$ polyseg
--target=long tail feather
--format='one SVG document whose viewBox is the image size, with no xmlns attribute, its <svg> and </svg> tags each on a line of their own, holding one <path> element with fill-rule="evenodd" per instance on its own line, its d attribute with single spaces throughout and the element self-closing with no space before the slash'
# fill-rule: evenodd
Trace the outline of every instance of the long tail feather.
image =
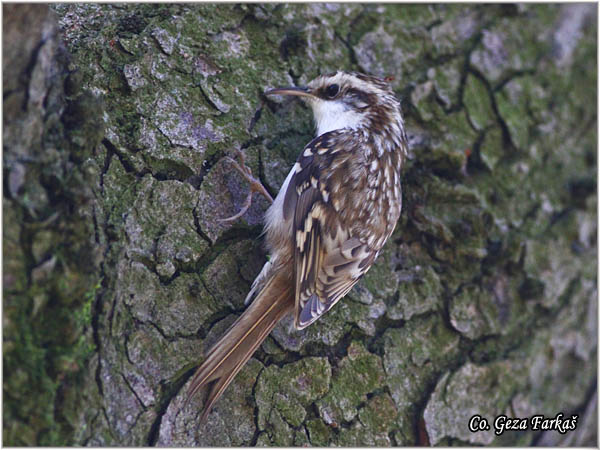
<svg viewBox="0 0 600 450">
<path fill-rule="evenodd" d="M 204 386 L 210 382 L 214 382 L 206 401 L 200 421 L 204 421 L 213 406 L 237 374 L 279 321 L 294 308 L 294 299 L 292 291 L 292 284 L 286 274 L 275 274 L 265 285 L 254 301 L 207 354 L 205 360 L 195 373 L 190 384 L 184 407 L 195 394 Z"/>
</svg>

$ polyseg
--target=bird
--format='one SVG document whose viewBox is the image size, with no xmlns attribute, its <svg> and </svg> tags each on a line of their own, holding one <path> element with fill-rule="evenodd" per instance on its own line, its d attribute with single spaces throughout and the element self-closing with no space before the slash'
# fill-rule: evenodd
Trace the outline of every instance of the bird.
<svg viewBox="0 0 600 450">
<path fill-rule="evenodd" d="M 192 377 L 188 387 L 186 403 L 203 387 L 210 385 L 199 423 L 204 422 L 213 406 L 237 374 L 281 319 L 293 313 L 295 329 L 301 330 L 312 324 L 343 298 L 369 269 L 393 231 L 400 216 L 402 203 L 401 170 L 409 149 L 400 104 L 387 80 L 357 72 L 337 71 L 319 76 L 303 87 L 285 87 L 268 90 L 265 95 L 297 96 L 312 109 L 317 136 L 305 146 L 286 178 L 278 194 L 265 214 L 265 241 L 270 257 L 254 281 L 245 302 L 248 307 L 229 329 L 206 354 L 203 362 Z M 248 170 L 240 172 L 248 178 Z"/>
</svg>

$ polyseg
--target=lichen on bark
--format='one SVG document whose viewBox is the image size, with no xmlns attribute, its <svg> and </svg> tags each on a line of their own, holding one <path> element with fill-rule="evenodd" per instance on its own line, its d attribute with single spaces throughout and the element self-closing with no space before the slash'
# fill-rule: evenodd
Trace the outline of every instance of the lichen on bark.
<svg viewBox="0 0 600 450">
<path fill-rule="evenodd" d="M 67 132 L 41 135 L 70 156 L 56 156 L 47 145 L 36 143 L 52 161 L 70 159 L 72 174 L 85 173 L 85 181 L 65 188 L 88 199 L 68 197 L 61 204 L 82 206 L 60 211 L 65 227 L 45 226 L 30 232 L 29 216 L 42 222 L 56 198 L 40 180 L 56 166 L 29 166 L 11 154 L 21 122 L 7 124 L 7 107 L 23 99 L 5 91 L 4 220 L 5 366 L 4 439 L 9 444 L 286 446 L 449 445 L 483 444 L 504 445 L 596 445 L 597 299 L 596 94 L 596 5 L 318 4 L 53 4 L 70 59 L 64 114 L 56 116 Z M 182 408 L 187 382 L 207 349 L 242 311 L 244 297 L 265 260 L 260 227 L 268 203 L 257 195 L 250 210 L 236 223 L 221 222 L 242 206 L 248 187 L 224 157 L 243 147 L 252 170 L 274 195 L 313 131 L 309 109 L 299 103 L 264 98 L 267 87 L 304 84 L 318 74 L 340 69 L 393 77 L 391 85 L 402 102 L 411 149 L 403 178 L 403 212 L 395 232 L 370 272 L 340 304 L 304 332 L 295 331 L 289 319 L 281 322 L 217 403 L 206 424 L 198 425 L 201 397 Z M 523 416 L 580 414 L 580 428 L 564 436 L 549 432 L 471 433 L 466 429 L 471 414 Z M 39 335 L 64 319 L 87 351 L 69 341 L 67 346 Z M 58 362 L 76 359 L 76 378 Z M 64 238 L 80 250 L 66 254 L 60 250 Z M 69 261 L 81 262 L 81 251 L 94 256 L 72 270 Z M 40 314 L 53 319 L 38 330 Z"/>
</svg>

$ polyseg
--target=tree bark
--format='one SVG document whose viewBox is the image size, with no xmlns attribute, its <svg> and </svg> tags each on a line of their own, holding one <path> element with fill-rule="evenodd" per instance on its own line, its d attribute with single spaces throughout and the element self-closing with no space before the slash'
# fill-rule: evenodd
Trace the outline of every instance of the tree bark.
<svg viewBox="0 0 600 450">
<path fill-rule="evenodd" d="M 94 353 L 91 308 L 98 285 L 102 254 L 95 240 L 95 195 L 88 181 L 96 176 L 91 157 L 103 134 L 102 117 L 98 114 L 100 103 L 96 97 L 82 90 L 80 77 L 69 68 L 69 56 L 62 43 L 56 15 L 45 5 L 11 5 L 3 5 L 3 334 L 3 443 L 10 445 L 62 445 L 74 442 L 73 435 L 81 423 L 83 377 L 87 371 L 89 359 Z"/>
<path fill-rule="evenodd" d="M 266 445 L 270 446 L 467 445 L 596 445 L 597 301 L 596 145 L 597 13 L 595 4 L 548 5 L 174 4 L 63 4 L 51 6 L 4 5 L 4 442 L 9 445 Z M 249 188 L 224 157 L 242 148 L 251 167 L 274 196 L 296 158 L 313 133 L 310 111 L 299 103 L 264 98 L 265 88 L 305 84 L 317 75 L 340 69 L 387 76 L 402 103 L 411 147 L 403 178 L 403 213 L 395 232 L 372 269 L 349 295 L 322 319 L 302 332 L 294 331 L 290 319 L 279 325 L 217 403 L 206 424 L 198 425 L 202 397 L 182 408 L 187 384 L 205 350 L 244 309 L 243 299 L 266 258 L 262 245 L 262 217 L 269 204 L 258 196 L 238 223 L 220 222 L 240 209 Z M 494 434 L 494 417 L 553 417 L 578 415 L 577 428 L 564 434 L 532 429 Z M 467 425 L 474 414 L 487 419 L 491 429 L 472 433 Z"/>
</svg>

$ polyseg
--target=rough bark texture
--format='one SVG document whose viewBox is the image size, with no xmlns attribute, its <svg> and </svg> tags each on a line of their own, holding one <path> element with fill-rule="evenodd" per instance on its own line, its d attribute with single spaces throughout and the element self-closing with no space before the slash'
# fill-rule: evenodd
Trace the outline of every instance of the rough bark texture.
<svg viewBox="0 0 600 450">
<path fill-rule="evenodd" d="M 596 5 L 362 5 L 358 4 L 232 5 L 54 5 L 71 60 L 70 64 L 53 33 L 56 20 L 45 6 L 4 6 L 4 443 L 11 445 L 54 444 L 119 445 L 444 445 L 463 444 L 526 445 L 596 445 L 597 393 Z M 264 88 L 305 83 L 320 73 L 340 68 L 394 77 L 393 86 L 403 103 L 412 148 L 403 181 L 403 213 L 396 232 L 367 276 L 333 311 L 303 332 L 293 331 L 290 320 L 280 324 L 218 402 L 207 423 L 198 427 L 201 397 L 182 409 L 186 385 L 203 352 L 243 310 L 243 299 L 266 257 L 261 245 L 261 222 L 267 203 L 259 196 L 239 223 L 219 222 L 239 210 L 248 188 L 223 157 L 242 147 L 254 172 L 274 195 L 312 131 L 310 110 L 298 103 L 263 98 Z M 551 417 L 578 414 L 578 428 L 563 435 L 553 432 L 468 432 L 471 415 L 525 417 L 541 414 Z"/>
<path fill-rule="evenodd" d="M 87 394 L 82 388 L 89 358 L 94 354 L 91 308 L 99 282 L 99 267 L 102 257 L 94 237 L 96 206 L 88 180 L 95 177 L 95 163 L 89 158 L 104 133 L 99 100 L 81 89 L 80 78 L 69 70 L 68 54 L 62 44 L 56 15 L 45 5 L 12 5 L 3 5 L 3 329 L 3 436 L 5 445 L 54 445 L 73 442 L 73 433 L 81 426 L 78 415 Z"/>
</svg>

